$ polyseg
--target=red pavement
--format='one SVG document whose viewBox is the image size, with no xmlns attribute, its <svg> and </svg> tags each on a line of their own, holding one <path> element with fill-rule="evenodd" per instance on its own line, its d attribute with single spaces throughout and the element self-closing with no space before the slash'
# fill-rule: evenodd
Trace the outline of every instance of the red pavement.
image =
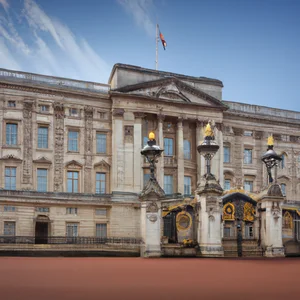
<svg viewBox="0 0 300 300">
<path fill-rule="evenodd" d="M 300 259 L 261 260 L 215 259 L 153 259 L 131 258 L 40 258 L 0 257 L 0 300 L 36 300 L 53 300 L 66 299 L 79 300 L 100 299 L 106 300 L 117 299 L 145 300 L 192 299 L 239 299 L 244 300 L 253 299 L 300 299 Z"/>
</svg>

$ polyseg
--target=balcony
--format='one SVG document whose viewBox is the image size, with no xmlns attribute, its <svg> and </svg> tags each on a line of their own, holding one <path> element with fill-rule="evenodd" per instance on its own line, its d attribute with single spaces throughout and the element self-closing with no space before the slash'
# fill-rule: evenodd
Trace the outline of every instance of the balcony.
<svg viewBox="0 0 300 300">
<path fill-rule="evenodd" d="M 164 156 L 164 166 L 169 167 L 177 167 L 177 158 L 173 156 Z"/>
</svg>

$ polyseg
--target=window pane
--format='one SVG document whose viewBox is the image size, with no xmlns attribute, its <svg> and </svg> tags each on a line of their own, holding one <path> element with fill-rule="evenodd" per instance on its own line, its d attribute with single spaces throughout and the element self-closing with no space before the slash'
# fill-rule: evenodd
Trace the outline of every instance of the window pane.
<svg viewBox="0 0 300 300">
<path fill-rule="evenodd" d="M 251 181 L 245 181 L 244 184 L 244 190 L 250 192 L 254 191 L 253 190 L 253 182 Z"/>
<path fill-rule="evenodd" d="M 79 135 L 78 131 L 69 131 L 68 134 L 68 150 L 71 151 L 78 151 L 78 135 Z"/>
<path fill-rule="evenodd" d="M 48 128 L 46 127 L 39 127 L 38 130 L 38 148 L 48 148 Z"/>
<path fill-rule="evenodd" d="M 226 180 L 225 178 L 224 185 L 224 190 L 230 190 L 231 185 L 231 181 L 230 180 Z"/>
<path fill-rule="evenodd" d="M 283 196 L 286 196 L 286 185 L 285 184 L 281 184 L 281 188 Z"/>
<path fill-rule="evenodd" d="M 9 145 L 17 145 L 17 124 L 11 124 L 7 123 L 6 126 L 6 144 Z"/>
<path fill-rule="evenodd" d="M 102 238 L 106 238 L 107 236 L 107 224 L 96 224 L 96 236 Z"/>
<path fill-rule="evenodd" d="M 171 175 L 165 175 L 164 178 L 164 190 L 166 194 L 173 194 L 173 176 Z"/>
<path fill-rule="evenodd" d="M 107 136 L 108 135 L 104 134 L 97 133 L 96 137 L 97 143 L 97 153 L 106 153 L 106 146 L 107 140 Z"/>
<path fill-rule="evenodd" d="M 47 177 L 48 170 L 46 169 L 37 169 L 37 191 L 43 192 L 47 191 Z"/>
<path fill-rule="evenodd" d="M 96 173 L 96 193 L 103 194 L 107 193 L 106 192 L 106 174 L 104 173 Z"/>
<path fill-rule="evenodd" d="M 150 178 L 150 174 L 144 174 L 144 188 L 148 182 Z"/>
<path fill-rule="evenodd" d="M 187 195 L 191 195 L 191 177 L 187 176 L 185 176 L 184 179 L 184 194 Z"/>
<path fill-rule="evenodd" d="M 189 141 L 188 140 L 184 140 L 184 159 L 191 159 L 191 145 Z"/>
<path fill-rule="evenodd" d="M 11 222 L 7 221 L 8 222 L 4 222 L 4 235 L 13 236 L 15 236 L 15 222 Z"/>
<path fill-rule="evenodd" d="M 10 190 L 15 190 L 16 188 L 16 168 L 14 167 L 6 167 L 5 170 L 5 189 Z"/>
<path fill-rule="evenodd" d="M 78 187 L 79 185 L 78 180 L 79 176 L 79 172 L 75 171 L 71 171 L 67 172 L 67 192 L 73 193 L 77 193 L 79 191 Z"/>
<path fill-rule="evenodd" d="M 67 227 L 66 229 L 66 233 L 67 237 L 77 237 L 78 235 L 78 224 L 74 223 L 68 223 L 66 227 Z"/>
<path fill-rule="evenodd" d="M 173 139 L 169 138 L 164 138 L 164 155 L 169 156 L 173 155 Z"/>
<path fill-rule="evenodd" d="M 224 147 L 224 161 L 225 163 L 229 163 L 230 161 L 230 148 L 228 147 Z"/>
<path fill-rule="evenodd" d="M 247 164 L 252 164 L 252 149 L 244 149 L 244 163 Z"/>
</svg>

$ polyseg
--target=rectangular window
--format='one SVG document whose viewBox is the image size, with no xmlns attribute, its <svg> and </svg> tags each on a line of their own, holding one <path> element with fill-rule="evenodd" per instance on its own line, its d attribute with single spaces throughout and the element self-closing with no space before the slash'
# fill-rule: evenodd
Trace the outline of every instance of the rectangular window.
<svg viewBox="0 0 300 300">
<path fill-rule="evenodd" d="M 244 131 L 244 136 L 252 136 L 253 134 L 253 132 L 251 131 Z"/>
<path fill-rule="evenodd" d="M 184 194 L 187 195 L 191 195 L 191 177 L 187 176 L 184 176 Z"/>
<path fill-rule="evenodd" d="M 18 126 L 17 124 L 7 123 L 6 126 L 6 145 L 17 145 L 17 134 Z"/>
<path fill-rule="evenodd" d="M 49 213 L 50 209 L 47 207 L 36 207 L 36 212 L 47 213 Z"/>
<path fill-rule="evenodd" d="M 4 235 L 9 236 L 15 236 L 15 228 L 16 223 L 11 221 L 5 221 L 4 224 Z"/>
<path fill-rule="evenodd" d="M 96 135 L 96 140 L 97 142 L 96 147 L 97 149 L 96 148 L 97 153 L 106 153 L 107 151 L 107 136 L 106 134 L 98 133 Z"/>
<path fill-rule="evenodd" d="M 165 175 L 164 178 L 164 190 L 166 194 L 173 194 L 173 176 L 171 175 Z"/>
<path fill-rule="evenodd" d="M 244 149 L 244 164 L 252 164 L 252 149 Z"/>
<path fill-rule="evenodd" d="M 146 136 L 144 136 L 143 139 L 142 144 L 143 142 L 142 147 L 146 146 L 148 141 L 148 137 Z"/>
<path fill-rule="evenodd" d="M 8 190 L 16 190 L 16 167 L 5 167 L 5 189 Z"/>
<path fill-rule="evenodd" d="M 245 228 L 245 237 L 246 239 L 250 239 L 254 237 L 253 230 L 253 226 L 251 225 L 246 225 Z"/>
<path fill-rule="evenodd" d="M 107 216 L 107 209 L 106 208 L 102 208 L 100 209 L 96 209 L 95 212 L 96 216 L 100 216 L 105 217 Z"/>
<path fill-rule="evenodd" d="M 164 155 L 167 156 L 172 156 L 173 154 L 173 139 L 171 138 L 164 138 Z"/>
<path fill-rule="evenodd" d="M 69 111 L 69 116 L 78 116 L 78 110 L 75 108 L 70 108 Z"/>
<path fill-rule="evenodd" d="M 78 186 L 79 172 L 75 171 L 68 171 L 67 174 L 67 192 L 72 193 L 78 193 L 79 191 Z"/>
<path fill-rule="evenodd" d="M 229 237 L 233 237 L 233 230 L 232 226 L 228 225 L 225 225 L 224 227 L 224 231 L 223 233 L 224 237 L 231 238 Z"/>
<path fill-rule="evenodd" d="M 46 169 L 37 169 L 37 191 L 42 192 L 46 192 L 47 190 L 48 174 L 48 170 Z"/>
<path fill-rule="evenodd" d="M 68 133 L 68 151 L 78 152 L 78 144 L 79 132 L 77 131 L 70 130 Z"/>
<path fill-rule="evenodd" d="M 225 179 L 224 182 L 224 190 L 230 190 L 231 186 L 231 180 Z"/>
<path fill-rule="evenodd" d="M 4 212 L 15 212 L 16 211 L 16 207 L 7 205 L 5 206 L 4 207 Z"/>
<path fill-rule="evenodd" d="M 40 112 L 47 113 L 45 112 L 49 112 L 49 105 L 40 105 Z"/>
<path fill-rule="evenodd" d="M 253 181 L 244 181 L 244 190 L 249 192 L 253 192 Z"/>
<path fill-rule="evenodd" d="M 105 194 L 106 192 L 106 174 L 104 173 L 96 173 L 96 193 L 99 194 Z"/>
<path fill-rule="evenodd" d="M 184 140 L 184 159 L 190 160 L 191 158 L 191 144 L 188 140 Z"/>
<path fill-rule="evenodd" d="M 283 196 L 286 196 L 286 184 L 281 184 L 281 186 L 280 184 Z"/>
<path fill-rule="evenodd" d="M 67 223 L 66 226 L 66 236 L 69 237 L 78 237 L 78 223 Z"/>
<path fill-rule="evenodd" d="M 10 107 L 16 107 L 16 101 L 8 101 L 7 106 Z"/>
<path fill-rule="evenodd" d="M 150 179 L 150 174 L 144 174 L 144 180 L 143 184 L 144 182 L 144 188 Z"/>
<path fill-rule="evenodd" d="M 48 127 L 43 126 L 39 126 L 38 129 L 38 148 L 47 149 L 48 147 Z"/>
<path fill-rule="evenodd" d="M 67 207 L 66 210 L 66 214 L 70 214 L 77 215 L 77 210 L 78 212 L 77 207 Z"/>
<path fill-rule="evenodd" d="M 96 237 L 102 238 L 106 238 L 107 236 L 107 224 L 106 224 L 100 223 L 102 224 L 96 224 Z"/>
<path fill-rule="evenodd" d="M 230 161 L 230 147 L 226 146 L 224 146 L 224 163 L 229 163 Z"/>
</svg>

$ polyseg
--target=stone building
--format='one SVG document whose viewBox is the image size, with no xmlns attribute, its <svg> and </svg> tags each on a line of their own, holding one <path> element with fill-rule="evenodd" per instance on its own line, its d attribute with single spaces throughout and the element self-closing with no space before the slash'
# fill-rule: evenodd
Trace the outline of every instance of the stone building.
<svg viewBox="0 0 300 300">
<path fill-rule="evenodd" d="M 275 140 L 274 148 L 282 159 L 276 175 L 285 199 L 279 209 L 283 243 L 290 246 L 291 253 L 299 252 L 300 186 L 300 112 L 284 110 L 222 100 L 222 81 L 203 77 L 194 77 L 152 70 L 124 64 L 117 64 L 113 67 L 108 84 L 102 84 L 0 69 L 0 250 L 23 249 L 25 243 L 30 251 L 41 249 L 55 250 L 61 242 L 60 250 L 82 250 L 81 245 L 70 246 L 66 237 L 75 241 L 81 239 L 82 244 L 91 243 L 89 250 L 96 251 L 97 237 L 103 243 L 117 239 L 138 241 L 141 237 L 141 204 L 139 196 L 150 175 L 149 165 L 140 152 L 147 141 L 149 131 L 155 132 L 157 142 L 164 150 L 162 157 L 157 161 L 156 174 L 158 182 L 166 194 L 161 202 L 161 240 L 165 253 L 181 255 L 182 244 L 190 240 L 197 242 L 201 214 L 194 197 L 201 178 L 205 173 L 205 160 L 197 153 L 197 146 L 204 138 L 204 126 L 210 121 L 213 127 L 216 141 L 220 147 L 212 162 L 212 172 L 223 188 L 221 216 L 223 246 L 227 253 L 234 252 L 237 235 L 236 223 L 233 215 L 235 199 L 243 199 L 248 215 L 243 221 L 242 228 L 243 243 L 256 251 L 263 250 L 262 233 L 264 225 L 260 216 L 262 208 L 258 200 L 260 193 L 267 184 L 267 171 L 260 158 L 267 148 L 267 137 L 272 133 Z M 114 242 L 108 250 L 115 250 Z M 129 251 L 139 251 L 137 246 Z"/>
</svg>

